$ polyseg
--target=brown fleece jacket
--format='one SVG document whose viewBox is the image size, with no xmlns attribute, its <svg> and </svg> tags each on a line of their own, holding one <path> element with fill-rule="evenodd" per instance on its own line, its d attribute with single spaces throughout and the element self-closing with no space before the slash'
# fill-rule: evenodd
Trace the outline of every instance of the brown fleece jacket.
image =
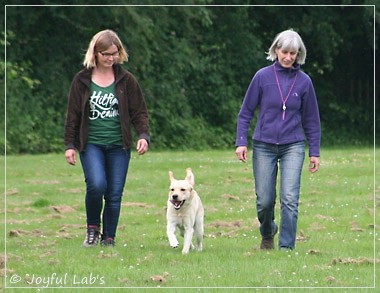
<svg viewBox="0 0 380 293">
<path fill-rule="evenodd" d="M 129 149 L 133 146 L 131 126 L 133 126 L 138 136 L 138 139 L 146 139 L 148 143 L 150 142 L 148 113 L 145 101 L 141 89 L 137 80 L 131 73 L 124 69 L 119 64 L 113 66 L 115 75 L 115 93 L 118 101 L 121 129 L 122 129 L 123 145 L 124 149 Z M 92 69 L 84 69 L 77 73 L 72 82 L 69 93 L 64 136 L 65 149 L 75 149 L 82 151 L 87 142 L 89 123 L 89 103 Z"/>
</svg>

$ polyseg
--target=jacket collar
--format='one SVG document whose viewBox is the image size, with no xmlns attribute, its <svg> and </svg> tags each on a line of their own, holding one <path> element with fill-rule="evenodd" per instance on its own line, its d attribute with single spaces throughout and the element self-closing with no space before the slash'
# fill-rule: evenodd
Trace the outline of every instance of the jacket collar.
<svg viewBox="0 0 380 293">
<path fill-rule="evenodd" d="M 277 59 L 274 64 L 276 68 L 276 70 L 280 71 L 289 72 L 294 72 L 299 71 L 301 67 L 300 64 L 299 64 L 295 62 L 292 67 L 288 68 L 283 67 L 278 61 Z"/>
<path fill-rule="evenodd" d="M 79 80 L 84 83 L 87 87 L 90 87 L 91 83 L 92 68 L 89 69 L 85 68 L 79 72 Z M 114 67 L 113 68 L 115 76 L 115 83 L 117 83 L 127 74 L 127 70 L 123 68 L 120 64 L 116 64 L 112 66 Z"/>
</svg>

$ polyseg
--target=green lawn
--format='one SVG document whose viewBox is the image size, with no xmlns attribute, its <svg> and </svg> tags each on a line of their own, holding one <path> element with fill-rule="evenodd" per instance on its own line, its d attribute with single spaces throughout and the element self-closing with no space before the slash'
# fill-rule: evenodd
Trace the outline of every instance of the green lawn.
<svg viewBox="0 0 380 293">
<path fill-rule="evenodd" d="M 39 287 L 53 288 L 48 292 L 58 291 L 60 287 L 65 287 L 67 291 L 94 292 L 94 287 L 99 293 L 111 287 L 115 291 L 144 292 L 160 286 L 181 293 L 185 287 L 193 287 L 192 291 L 228 292 L 235 288 L 241 292 L 272 287 L 277 291 L 291 292 L 313 288 L 315 292 L 329 292 L 333 290 L 370 292 L 380 288 L 380 283 L 375 277 L 375 266 L 380 267 L 380 251 L 374 247 L 379 244 L 379 212 L 375 217 L 375 211 L 380 205 L 379 193 L 380 186 L 374 179 L 374 148 L 322 149 L 321 168 L 315 175 L 308 172 L 306 160 L 302 180 L 297 243 L 295 251 L 261 251 L 251 166 L 251 159 L 245 165 L 236 159 L 234 151 L 217 151 L 151 152 L 141 157 L 133 153 L 126 185 L 115 248 L 98 247 L 87 249 L 81 246 L 85 235 L 84 182 L 80 163 L 74 167 L 67 165 L 63 154 L 8 156 L 6 160 L 6 201 L 0 208 L 2 225 L 5 231 L 0 247 L 6 252 L 6 265 L 4 255 L 0 258 L 1 281 L 9 292 L 22 292 L 31 287 L 35 293 Z M 196 188 L 206 208 L 204 251 L 200 253 L 191 251 L 189 255 L 181 255 L 181 249 L 171 249 L 167 241 L 165 210 L 168 191 L 168 171 L 172 170 L 176 178 L 184 178 L 186 167 L 192 167 L 196 180 Z M 279 221 L 279 205 L 275 213 Z M 4 167 L 4 156 L 0 159 Z"/>
</svg>

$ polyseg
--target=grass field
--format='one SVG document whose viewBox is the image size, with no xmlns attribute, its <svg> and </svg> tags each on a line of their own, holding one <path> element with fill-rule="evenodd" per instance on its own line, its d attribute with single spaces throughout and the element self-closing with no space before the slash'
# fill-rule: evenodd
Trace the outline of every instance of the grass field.
<svg viewBox="0 0 380 293">
<path fill-rule="evenodd" d="M 379 213 L 374 213 L 380 205 L 379 182 L 375 181 L 374 154 L 373 148 L 322 149 L 321 169 L 315 174 L 307 172 L 307 160 L 303 171 L 296 250 L 290 251 L 261 251 L 251 166 L 251 159 L 246 165 L 235 158 L 234 151 L 170 152 L 151 152 L 141 157 L 133 153 L 126 185 L 115 248 L 83 248 L 82 243 L 85 235 L 84 182 L 80 164 L 74 167 L 67 165 L 63 154 L 12 156 L 6 157 L 6 200 L 0 208 L 4 236 L 0 243 L 5 253 L 0 257 L 1 282 L 6 292 L 43 291 L 54 292 L 63 287 L 69 292 L 104 292 L 112 287 L 112 291 L 147 292 L 160 288 L 170 292 L 195 291 L 200 292 L 259 291 L 270 288 L 274 291 L 289 292 L 314 288 L 314 292 L 349 291 L 370 292 L 380 288 L 379 276 L 380 252 L 374 248 L 379 244 Z M 170 249 L 166 235 L 165 209 L 168 191 L 168 171 L 172 170 L 176 178 L 184 178 L 187 166 L 192 168 L 196 178 L 196 188 L 206 208 L 204 251 L 181 255 L 181 249 Z M 279 206 L 276 206 L 276 217 L 279 222 Z M 4 167 L 4 156 L 1 161 Z"/>
</svg>

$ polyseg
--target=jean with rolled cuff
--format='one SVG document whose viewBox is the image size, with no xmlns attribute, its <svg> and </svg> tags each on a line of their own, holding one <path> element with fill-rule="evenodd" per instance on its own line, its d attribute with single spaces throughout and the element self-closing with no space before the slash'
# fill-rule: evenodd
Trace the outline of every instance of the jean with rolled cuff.
<svg viewBox="0 0 380 293">
<path fill-rule="evenodd" d="M 115 238 L 116 231 L 119 219 L 120 213 L 122 196 L 128 170 L 130 158 L 130 150 L 125 150 L 122 146 L 87 144 L 82 152 L 80 152 L 80 158 L 85 178 L 86 186 L 86 194 L 85 201 L 87 221 L 87 225 L 92 225 L 101 226 L 101 213 L 103 222 L 102 233 L 102 238 L 105 239 L 109 237 Z M 104 200 L 104 209 L 103 206 L 103 198 Z"/>
<path fill-rule="evenodd" d="M 278 169 L 280 169 L 280 193 L 281 219 L 279 237 L 279 249 L 294 249 L 295 247 L 298 213 L 301 174 L 305 156 L 305 145 L 304 141 L 282 145 L 270 144 L 254 140 L 253 145 L 253 173 L 255 181 L 256 203 L 258 218 L 260 225 L 260 232 L 263 237 L 271 237 L 276 229 L 275 216 L 276 192 Z"/>
</svg>

